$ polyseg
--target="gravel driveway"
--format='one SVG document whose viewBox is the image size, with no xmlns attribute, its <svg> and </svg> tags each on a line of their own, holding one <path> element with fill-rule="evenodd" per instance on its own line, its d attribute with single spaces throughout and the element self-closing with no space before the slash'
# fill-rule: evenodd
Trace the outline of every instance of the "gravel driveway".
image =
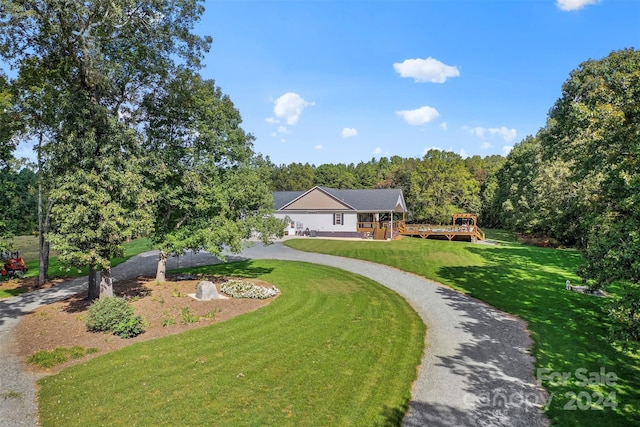
<svg viewBox="0 0 640 427">
<path fill-rule="evenodd" d="M 304 261 L 336 267 L 368 277 L 394 290 L 407 299 L 428 326 L 426 347 L 418 377 L 413 389 L 409 410 L 402 424 L 407 427 L 430 426 L 547 426 L 548 421 L 539 407 L 544 404 L 545 396 L 534 380 L 534 361 L 527 351 L 531 343 L 524 323 L 483 303 L 418 276 L 369 262 L 292 250 L 279 242 L 266 248 L 258 244 L 229 259 L 261 258 Z M 20 369 L 20 363 L 12 353 L 13 329 L 23 314 L 41 305 L 58 300 L 78 292 L 86 287 L 86 279 L 77 279 L 58 287 L 0 301 L 0 427 L 36 426 L 36 411 L 34 378 Z M 145 275 L 154 274 L 158 252 L 150 252 L 134 257 L 113 269 L 115 280 Z M 219 262 L 208 254 L 201 253 L 170 260 L 169 268 Z"/>
</svg>

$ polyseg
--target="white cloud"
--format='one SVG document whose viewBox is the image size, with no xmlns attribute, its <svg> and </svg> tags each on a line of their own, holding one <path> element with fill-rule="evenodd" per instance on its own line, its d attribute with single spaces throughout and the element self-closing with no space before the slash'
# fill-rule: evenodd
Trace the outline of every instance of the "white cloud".
<svg viewBox="0 0 640 427">
<path fill-rule="evenodd" d="M 286 134 L 290 133 L 289 132 L 286 127 L 281 125 L 282 126 L 279 126 L 277 131 L 280 133 Z"/>
<path fill-rule="evenodd" d="M 446 131 L 448 129 L 448 125 L 447 122 L 442 122 L 440 125 L 441 128 Z"/>
<path fill-rule="evenodd" d="M 277 133 L 276 132 L 272 132 L 271 135 L 272 137 L 276 137 L 277 135 Z"/>
<path fill-rule="evenodd" d="M 373 154 L 376 155 L 380 155 L 382 152 L 382 148 L 380 147 L 376 147 L 374 150 Z"/>
<path fill-rule="evenodd" d="M 407 110 L 397 111 L 396 114 L 404 119 L 408 123 L 412 125 L 419 125 L 427 123 L 439 117 L 438 111 L 434 108 L 428 106 L 424 106 L 414 110 Z"/>
<path fill-rule="evenodd" d="M 464 159 L 466 158 L 469 157 L 465 150 L 462 148 L 461 150 L 460 148 L 459 155 Z"/>
<path fill-rule="evenodd" d="M 481 149 L 488 149 L 494 146 L 488 142 L 484 142 L 481 147 Z"/>
<path fill-rule="evenodd" d="M 513 148 L 513 146 L 507 145 L 506 145 L 502 147 L 503 154 L 506 155 L 504 156 L 508 155 Z"/>
<path fill-rule="evenodd" d="M 295 125 L 298 121 L 305 107 L 314 105 L 314 103 L 306 102 L 298 93 L 288 92 L 279 97 L 275 102 L 274 111 L 275 116 L 281 119 L 284 119 L 288 125 Z"/>
<path fill-rule="evenodd" d="M 460 73 L 457 67 L 447 65 L 433 58 L 429 57 L 425 59 L 407 59 L 401 63 L 394 63 L 394 69 L 399 73 L 401 77 L 410 78 L 414 78 L 414 82 L 420 82 L 443 83 L 450 77 L 458 77 Z"/>
<path fill-rule="evenodd" d="M 270 118 L 265 119 L 266 122 L 272 124 L 276 124 L 280 123 L 280 121 L 272 117 L 268 117 Z"/>
<path fill-rule="evenodd" d="M 281 138 L 281 143 L 285 143 L 286 141 L 287 140 L 283 138 L 282 140 Z"/>
<path fill-rule="evenodd" d="M 586 6 L 597 3 L 600 0 L 557 0 L 556 3 L 557 7 L 564 11 L 572 11 L 581 9 Z"/>
<path fill-rule="evenodd" d="M 489 128 L 488 130 L 492 135 L 496 135 L 496 134 L 500 136 L 504 139 L 505 142 L 509 142 L 513 141 L 516 137 L 517 136 L 517 132 L 515 128 L 509 129 L 505 127 L 501 127 L 499 128 Z"/>
<path fill-rule="evenodd" d="M 314 146 L 314 149 L 318 150 L 322 150 L 323 148 L 323 146 L 319 144 L 319 145 Z"/>
<path fill-rule="evenodd" d="M 480 127 L 470 128 L 469 131 L 470 133 L 479 137 L 480 138 L 484 138 L 485 130 L 487 129 Z"/>
<path fill-rule="evenodd" d="M 354 128 L 343 128 L 341 132 L 341 136 L 344 138 L 352 137 L 357 135 L 358 133 L 356 129 Z"/>
<path fill-rule="evenodd" d="M 504 141 L 508 143 L 514 140 L 517 136 L 517 130 L 513 128 L 510 129 L 506 127 L 494 128 L 488 128 L 478 127 L 470 128 L 465 126 L 464 129 L 468 130 L 469 133 L 476 136 L 480 138 L 485 138 L 485 136 L 497 136 L 501 137 Z"/>
</svg>

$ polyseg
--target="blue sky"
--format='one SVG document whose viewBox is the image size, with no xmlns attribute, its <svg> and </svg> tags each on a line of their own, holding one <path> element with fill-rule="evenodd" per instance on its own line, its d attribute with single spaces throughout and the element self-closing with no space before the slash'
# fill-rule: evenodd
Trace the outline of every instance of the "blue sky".
<svg viewBox="0 0 640 427">
<path fill-rule="evenodd" d="M 506 154 L 514 144 L 544 127 L 548 111 L 561 93 L 561 85 L 583 60 L 604 58 L 611 51 L 629 47 L 640 48 L 640 2 L 636 0 L 420 1 L 206 1 L 206 13 L 196 31 L 213 36 L 212 50 L 206 55 L 203 77 L 212 78 L 229 95 L 243 116 L 245 130 L 256 136 L 255 150 L 280 165 L 293 162 L 326 163 L 356 163 L 384 156 L 420 157 L 430 148 L 448 149 L 464 156 Z"/>
</svg>

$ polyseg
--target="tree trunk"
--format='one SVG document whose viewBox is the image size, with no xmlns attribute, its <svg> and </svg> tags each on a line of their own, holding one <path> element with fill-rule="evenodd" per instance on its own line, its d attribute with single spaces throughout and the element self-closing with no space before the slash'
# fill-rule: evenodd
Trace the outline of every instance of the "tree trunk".
<svg viewBox="0 0 640 427">
<path fill-rule="evenodd" d="M 88 299 L 91 300 L 97 299 L 100 295 L 99 294 L 99 289 L 97 279 L 97 272 L 94 265 L 90 266 L 89 265 L 88 286 Z"/>
<path fill-rule="evenodd" d="M 100 288 L 100 298 L 110 297 L 114 297 L 113 290 L 113 279 L 111 275 L 111 271 L 110 267 L 101 269 Z"/>
<path fill-rule="evenodd" d="M 157 268 L 156 281 L 161 283 L 166 281 L 166 267 L 168 255 L 165 251 L 160 251 L 158 261 Z"/>
<path fill-rule="evenodd" d="M 53 201 L 49 200 L 46 212 L 43 212 L 42 205 L 42 183 L 39 184 L 38 205 L 39 237 L 39 270 L 38 287 L 43 286 L 48 279 L 49 258 L 50 252 L 50 245 L 46 238 L 46 234 L 50 231 L 51 211 L 53 205 Z"/>
<path fill-rule="evenodd" d="M 46 212 L 43 209 L 43 161 L 41 152 L 43 136 L 40 132 L 37 147 L 38 177 L 38 221 L 39 243 L 39 266 L 38 287 L 43 286 L 48 279 L 49 256 L 50 250 L 49 242 L 45 238 L 50 229 L 50 217 L 53 201 L 49 200 Z"/>
</svg>

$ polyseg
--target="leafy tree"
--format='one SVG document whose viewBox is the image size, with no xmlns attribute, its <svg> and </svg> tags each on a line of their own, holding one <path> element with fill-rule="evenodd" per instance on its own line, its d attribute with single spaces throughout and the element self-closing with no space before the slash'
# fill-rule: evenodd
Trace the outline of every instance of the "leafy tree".
<svg viewBox="0 0 640 427">
<path fill-rule="evenodd" d="M 563 93 L 550 112 L 544 141 L 546 153 L 549 157 L 557 156 L 571 163 L 570 178 L 572 182 L 590 181 L 592 189 L 584 215 L 591 218 L 591 233 L 584 251 L 588 264 L 580 271 L 585 279 L 591 279 L 603 286 L 618 280 L 627 280 L 640 284 L 640 265 L 635 256 L 640 249 L 640 240 L 635 234 L 640 215 L 639 205 L 640 197 L 640 51 L 627 49 L 613 53 L 601 60 L 588 60 L 573 72 L 563 86 Z"/>
<path fill-rule="evenodd" d="M 4 200 L 0 207 L 0 252 L 6 252 L 11 248 L 10 239 L 12 235 L 11 226 L 7 221 L 10 215 L 9 213 L 15 201 L 15 183 L 13 179 L 15 158 L 12 156 L 16 146 L 16 141 L 15 137 L 21 128 L 14 106 L 15 102 L 14 90 L 11 84 L 3 73 L 0 73 L 0 178 L 0 192 L 3 196 Z"/>
<path fill-rule="evenodd" d="M 353 174 L 357 183 L 353 188 L 375 188 L 375 186 L 381 179 L 379 162 L 375 158 L 367 162 L 360 162 L 355 166 Z"/>
<path fill-rule="evenodd" d="M 113 296 L 112 280 L 110 266 L 111 258 L 124 255 L 123 243 L 150 229 L 151 194 L 144 186 L 140 159 L 134 156 L 131 145 L 135 143 L 135 134 L 115 121 L 111 124 L 115 129 L 109 130 L 110 144 L 102 147 L 96 139 L 84 134 L 82 138 L 74 139 L 69 135 L 68 143 L 72 145 L 92 145 L 91 149 L 100 153 L 90 161 L 96 169 L 88 170 L 82 167 L 70 168 L 66 174 L 55 179 L 55 189 L 52 194 L 56 201 L 51 211 L 56 225 L 50 234 L 51 242 L 59 252 L 59 261 L 64 264 L 77 267 L 89 265 L 92 269 L 100 270 L 100 283 L 90 281 L 88 294 L 89 298 Z"/>
<path fill-rule="evenodd" d="M 314 175 L 314 181 L 315 185 L 341 189 L 349 189 L 360 188 L 353 171 L 353 165 L 350 167 L 341 163 L 339 164 L 324 164 L 315 168 Z"/>
<path fill-rule="evenodd" d="M 638 299 L 640 284 L 640 234 L 637 227 L 640 222 L 640 113 L 640 52 L 632 48 L 613 52 L 601 60 L 587 60 L 571 73 L 569 79 L 563 84 L 561 96 L 550 111 L 544 143 L 547 156 L 561 158 L 571 163 L 570 180 L 576 183 L 587 181 L 592 189 L 589 195 L 584 214 L 590 225 L 587 242 L 583 250 L 586 262 L 579 271 L 580 276 L 596 287 L 604 287 L 618 281 L 626 283 L 629 289 L 613 312 L 617 321 L 615 331 L 618 338 L 637 340 L 640 335 L 640 303 Z"/>
<path fill-rule="evenodd" d="M 506 158 L 499 155 L 494 155 L 483 158 L 477 155 L 464 159 L 465 166 L 474 179 L 477 181 L 480 189 L 481 206 L 480 213 L 480 223 L 486 226 L 495 226 L 498 222 L 498 213 L 492 209 L 493 203 L 498 187 L 497 173 L 506 162 Z"/>
<path fill-rule="evenodd" d="M 240 115 L 229 98 L 210 80 L 205 80 L 187 70 L 183 70 L 158 93 L 149 94 L 144 102 L 146 121 L 146 149 L 149 153 L 149 184 L 155 194 L 155 210 L 152 240 L 160 252 L 156 280 L 165 281 L 166 261 L 168 256 L 190 250 L 196 251 L 204 249 L 218 256 L 225 247 L 239 252 L 242 240 L 257 230 L 265 242 L 273 234 L 283 235 L 284 224 L 272 222 L 273 202 L 264 170 L 251 165 L 253 137 L 242 130 Z"/>
<path fill-rule="evenodd" d="M 182 61 L 188 67 L 197 67 L 211 40 L 195 35 L 190 31 L 204 10 L 196 0 L 153 0 L 145 2 L 100 0 L 89 2 L 74 0 L 17 2 L 0 0 L 0 56 L 19 70 L 20 76 L 31 75 L 36 90 L 26 92 L 24 98 L 44 100 L 47 104 L 38 126 L 54 131 L 51 137 L 40 149 L 46 156 L 52 180 L 56 182 L 54 216 L 56 229 L 51 238 L 63 252 L 61 259 L 71 264 L 85 262 L 102 270 L 101 295 L 111 294 L 110 264 L 107 260 L 121 251 L 121 243 L 146 222 L 145 191 L 133 187 L 142 183 L 135 135 L 136 123 L 131 120 L 145 93 L 152 92 L 175 67 L 176 61 Z M 90 279 L 90 297 L 95 286 Z"/>
<path fill-rule="evenodd" d="M 307 163 L 303 164 L 299 163 L 291 163 L 291 164 L 278 166 L 273 174 L 273 187 L 274 191 L 306 191 L 313 187 L 315 180 L 315 168 L 311 165 Z"/>
<path fill-rule="evenodd" d="M 407 199 L 407 204 L 412 206 L 412 220 L 423 221 L 439 224 L 450 223 L 452 215 L 457 212 L 478 212 L 480 207 L 479 192 L 479 186 L 465 167 L 463 159 L 455 153 L 430 149 L 411 174 L 410 190 Z"/>
<path fill-rule="evenodd" d="M 541 159 L 541 147 L 538 138 L 529 136 L 520 143 L 515 145 L 507 157 L 507 161 L 498 174 L 498 187 L 494 203 L 493 210 L 500 219 L 499 223 L 509 229 L 523 234 L 535 234 L 544 232 L 544 226 L 541 222 L 541 217 L 535 213 L 540 201 L 537 189 L 534 185 L 539 174 Z"/>
</svg>

